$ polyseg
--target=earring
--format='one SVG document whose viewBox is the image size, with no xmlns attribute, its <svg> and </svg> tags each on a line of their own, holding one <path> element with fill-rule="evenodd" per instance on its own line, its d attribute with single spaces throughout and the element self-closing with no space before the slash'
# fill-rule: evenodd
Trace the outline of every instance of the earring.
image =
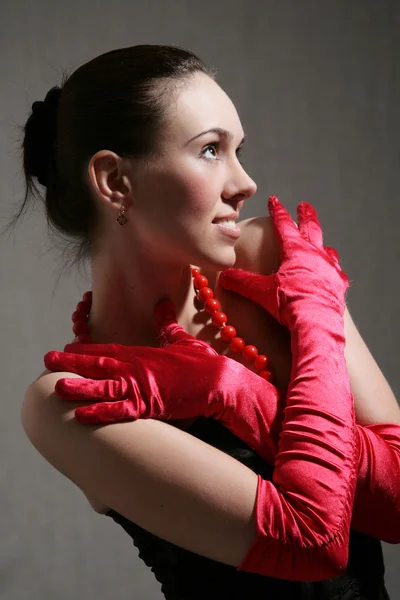
<svg viewBox="0 0 400 600">
<path fill-rule="evenodd" d="M 122 204 L 119 215 L 116 220 L 121 226 L 125 225 L 126 224 L 128 220 L 124 213 L 124 205 Z"/>
</svg>

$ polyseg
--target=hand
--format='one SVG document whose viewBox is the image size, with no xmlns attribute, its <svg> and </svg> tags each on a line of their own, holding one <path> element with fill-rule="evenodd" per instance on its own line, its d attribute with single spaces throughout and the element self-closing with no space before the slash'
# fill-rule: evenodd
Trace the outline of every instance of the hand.
<svg viewBox="0 0 400 600">
<path fill-rule="evenodd" d="M 91 405 L 75 410 L 75 419 L 84 424 L 111 423 L 129 419 L 147 418 L 160 419 L 185 419 L 201 416 L 212 417 L 220 421 L 236 435 L 252 447 L 267 461 L 271 461 L 276 452 L 284 405 L 277 390 L 272 384 L 232 359 L 219 355 L 207 344 L 192 337 L 177 323 L 175 310 L 171 301 L 165 299 L 156 307 L 155 322 L 163 347 L 157 348 L 111 344 L 68 344 L 65 348 L 66 352 L 51 351 L 44 356 L 44 363 L 48 369 L 54 371 L 70 371 L 85 378 L 60 379 L 55 386 L 56 394 L 64 400 L 94 401 Z"/>
<path fill-rule="evenodd" d="M 347 275 L 341 270 L 336 250 L 323 245 L 322 232 L 315 209 L 310 203 L 302 202 L 297 206 L 298 227 L 276 196 L 270 196 L 268 206 L 281 254 L 281 264 L 277 272 L 270 275 L 260 275 L 238 269 L 227 269 L 221 273 L 219 280 L 223 288 L 237 293 L 258 303 L 280 322 L 292 330 L 294 326 L 294 316 L 298 309 L 299 303 L 306 303 L 310 311 L 317 304 L 321 306 L 334 305 L 343 315 L 345 306 L 344 294 L 349 285 Z"/>
</svg>

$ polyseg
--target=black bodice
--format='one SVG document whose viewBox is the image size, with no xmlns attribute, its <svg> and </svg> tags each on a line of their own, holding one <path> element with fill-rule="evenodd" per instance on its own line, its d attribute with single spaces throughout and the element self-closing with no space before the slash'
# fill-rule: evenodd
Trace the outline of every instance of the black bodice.
<svg viewBox="0 0 400 600">
<path fill-rule="evenodd" d="M 150 533 L 111 509 L 106 514 L 121 526 L 132 537 L 134 545 L 139 549 L 139 556 L 152 571 L 161 585 L 161 590 L 167 600 L 351 600 L 389 600 L 384 584 L 384 566 L 381 542 L 351 529 L 348 566 L 345 573 L 337 577 L 320 582 L 309 583 L 288 581 L 237 570 L 232 566 L 223 564 L 183 549 Z M 230 455 L 264 478 L 271 480 L 273 469 L 242 441 L 216 420 L 201 417 L 194 422 L 187 431 L 196 437 Z"/>
</svg>

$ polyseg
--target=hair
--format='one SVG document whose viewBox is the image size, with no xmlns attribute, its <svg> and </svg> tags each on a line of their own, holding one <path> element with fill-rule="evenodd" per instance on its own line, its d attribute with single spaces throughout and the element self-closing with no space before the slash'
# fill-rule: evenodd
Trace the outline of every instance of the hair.
<svg viewBox="0 0 400 600">
<path fill-rule="evenodd" d="M 25 195 L 21 206 L 5 229 L 13 228 L 26 209 L 31 196 L 40 199 L 44 205 L 49 233 L 61 234 L 63 253 L 72 267 L 88 258 L 95 249 L 96 236 L 100 228 L 100 217 L 88 184 L 87 168 L 91 158 L 97 151 L 104 149 L 111 150 L 123 158 L 134 158 L 147 161 L 155 154 L 162 138 L 162 131 L 174 106 L 175 92 L 188 83 L 192 75 L 201 72 L 216 80 L 216 68 L 209 69 L 194 53 L 180 47 L 160 45 L 137 45 L 132 47 L 113 50 L 98 56 L 82 65 L 69 76 L 63 72 L 61 85 L 52 87 L 43 101 L 35 101 L 23 130 L 21 153 L 25 183 Z"/>
</svg>

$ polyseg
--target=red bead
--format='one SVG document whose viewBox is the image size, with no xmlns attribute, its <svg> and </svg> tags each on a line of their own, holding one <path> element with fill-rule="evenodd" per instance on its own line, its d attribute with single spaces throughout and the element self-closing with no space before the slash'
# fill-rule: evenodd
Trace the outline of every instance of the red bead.
<svg viewBox="0 0 400 600">
<path fill-rule="evenodd" d="M 239 352 L 244 348 L 245 344 L 245 343 L 244 339 L 239 337 L 235 337 L 231 342 L 230 346 L 231 350 L 235 352 Z"/>
<path fill-rule="evenodd" d="M 227 325 L 222 329 L 221 330 L 221 338 L 225 341 L 231 341 L 235 336 L 236 338 L 236 330 L 233 326 L 229 325 Z"/>
<path fill-rule="evenodd" d="M 266 355 L 263 354 L 256 357 L 254 365 L 257 370 L 261 371 L 267 368 L 267 367 L 269 363 L 268 359 Z"/>
<path fill-rule="evenodd" d="M 267 369 L 257 373 L 266 380 L 270 382 L 273 380 L 273 376 L 270 370 L 268 369 Z"/>
<path fill-rule="evenodd" d="M 199 290 L 200 289 L 208 286 L 208 279 L 204 276 L 199 274 L 195 276 L 194 280 L 194 284 L 195 288 Z"/>
<path fill-rule="evenodd" d="M 228 318 L 227 317 L 225 313 L 218 311 L 212 315 L 212 324 L 217 327 L 219 328 L 225 326 Z"/>
<path fill-rule="evenodd" d="M 84 318 L 85 320 L 86 315 L 84 315 L 80 312 L 76 310 L 76 311 L 73 312 L 72 316 L 72 320 L 73 322 L 82 321 Z"/>
<path fill-rule="evenodd" d="M 88 324 L 82 321 L 79 321 L 75 322 L 72 329 L 75 334 L 78 335 L 85 333 L 87 333 L 88 329 Z"/>
<path fill-rule="evenodd" d="M 208 314 L 213 314 L 218 311 L 221 307 L 221 305 L 219 301 L 214 298 L 209 298 L 205 303 L 204 307 L 206 312 L 210 313 Z"/>
<path fill-rule="evenodd" d="M 247 345 L 243 348 L 242 353 L 243 357 L 250 361 L 254 360 L 258 355 L 258 349 L 253 345 Z"/>
<path fill-rule="evenodd" d="M 89 302 L 81 301 L 79 302 L 78 303 L 76 309 L 77 311 L 83 313 L 81 314 L 88 315 L 89 313 L 91 308 L 91 304 Z"/>
<path fill-rule="evenodd" d="M 82 300 L 91 304 L 92 302 L 92 292 L 91 290 L 84 292 Z"/>
<path fill-rule="evenodd" d="M 200 301 L 205 302 L 206 300 L 214 297 L 214 293 L 212 289 L 208 287 L 202 287 L 198 292 L 197 296 Z"/>
<path fill-rule="evenodd" d="M 193 277 L 194 277 L 200 273 L 200 270 L 196 267 L 191 267 L 191 273 Z"/>
</svg>

